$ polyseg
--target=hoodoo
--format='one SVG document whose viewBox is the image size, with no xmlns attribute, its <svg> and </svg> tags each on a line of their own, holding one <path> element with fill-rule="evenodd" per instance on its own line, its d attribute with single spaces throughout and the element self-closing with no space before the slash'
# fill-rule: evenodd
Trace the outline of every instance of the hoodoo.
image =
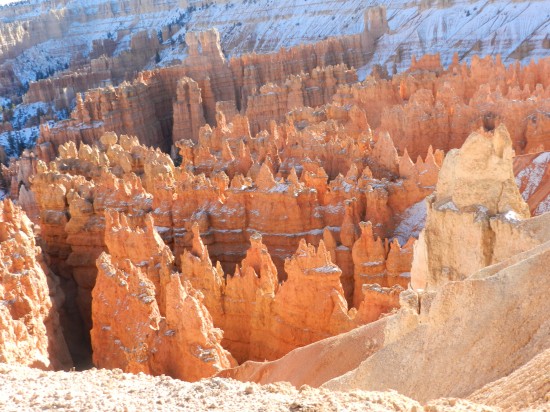
<svg viewBox="0 0 550 412">
<path fill-rule="evenodd" d="M 550 273 L 550 48 L 550 1 L 439 1 L 380 0 L 376 5 L 358 0 L 222 0 L 85 0 L 20 0 L 0 7 L 0 410 L 178 410 L 521 411 L 550 410 Z"/>
</svg>

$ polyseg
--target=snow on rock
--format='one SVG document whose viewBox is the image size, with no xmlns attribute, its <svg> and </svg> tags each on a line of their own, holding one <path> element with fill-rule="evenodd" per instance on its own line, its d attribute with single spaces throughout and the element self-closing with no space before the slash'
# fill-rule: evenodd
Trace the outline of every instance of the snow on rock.
<svg viewBox="0 0 550 412">
<path fill-rule="evenodd" d="M 37 102 L 35 103 L 18 105 L 14 110 L 12 119 L 11 120 L 12 125 L 15 130 L 19 130 L 25 127 L 26 124 L 29 119 L 46 113 L 50 110 L 50 104 L 43 102 Z"/>
<path fill-rule="evenodd" d="M 534 159 L 531 164 L 516 175 L 516 183 L 519 187 L 524 189 L 521 192 L 523 199 L 527 201 L 531 195 L 535 192 L 540 185 L 544 176 L 550 160 L 550 152 L 544 152 Z"/>
<path fill-rule="evenodd" d="M 550 195 L 549 195 L 541 202 L 540 202 L 535 211 L 534 215 L 539 215 L 548 212 L 550 212 Z"/>
<path fill-rule="evenodd" d="M 305 43 L 315 42 L 331 36 L 360 33 L 364 28 L 364 12 L 371 6 L 386 5 L 390 32 L 380 38 L 371 62 L 361 69 L 367 74 L 375 63 L 385 65 L 390 71 L 395 63 L 397 70 L 407 69 L 412 55 L 440 52 L 443 64 L 449 64 L 455 51 L 459 53 L 461 59 L 469 60 L 472 54 L 502 54 L 504 63 L 510 63 L 516 58 L 525 63 L 548 54 L 543 44 L 550 29 L 550 2 L 546 1 L 457 0 L 452 2 L 440 0 L 427 5 L 425 1 L 391 0 L 288 0 L 214 1 L 209 3 L 166 0 L 155 2 L 155 8 L 133 1 L 123 7 L 120 3 L 103 0 L 38 2 L 17 16 L 0 13 L 0 21 L 21 21 L 39 18 L 52 9 L 65 10 L 70 17 L 68 26 L 61 37 L 37 44 L 14 61 L 16 72 L 24 84 L 35 79 L 38 71 L 63 69 L 76 54 L 89 55 L 93 41 L 119 32 L 117 53 L 127 49 L 132 35 L 140 31 L 158 31 L 177 23 L 181 27 L 166 44 L 173 43 L 161 57 L 160 66 L 185 57 L 184 36 L 187 31 L 198 31 L 215 27 L 220 31 L 222 47 L 228 56 L 251 52 L 264 53 Z"/>
<path fill-rule="evenodd" d="M 39 135 L 39 127 L 24 128 L 20 130 L 1 133 L 0 136 L 0 146 L 2 146 L 9 157 L 18 157 L 23 149 L 33 147 Z"/>
<path fill-rule="evenodd" d="M 417 238 L 420 232 L 424 228 L 427 212 L 425 200 L 421 200 L 404 211 L 397 219 L 402 219 L 394 231 L 394 235 L 398 240 L 401 245 L 404 245 L 411 236 Z"/>
</svg>

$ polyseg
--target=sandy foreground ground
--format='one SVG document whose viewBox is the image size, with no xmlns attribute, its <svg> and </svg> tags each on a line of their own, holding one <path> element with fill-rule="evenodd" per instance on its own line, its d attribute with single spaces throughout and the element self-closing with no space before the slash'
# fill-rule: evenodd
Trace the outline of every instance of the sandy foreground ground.
<svg viewBox="0 0 550 412">
<path fill-rule="evenodd" d="M 304 386 L 298 390 L 285 382 L 262 386 L 252 383 L 244 383 L 229 379 L 215 378 L 189 383 L 163 376 L 154 377 L 143 374 L 134 375 L 123 373 L 119 370 L 103 370 L 93 369 L 82 372 L 47 372 L 30 368 L 0 364 L 0 411 L 42 411 L 46 410 L 69 411 L 256 411 L 299 411 L 303 412 L 334 411 L 490 411 L 495 409 L 480 406 L 464 401 L 446 400 L 424 408 L 417 402 L 394 392 L 367 392 L 363 391 L 337 392 Z"/>
</svg>

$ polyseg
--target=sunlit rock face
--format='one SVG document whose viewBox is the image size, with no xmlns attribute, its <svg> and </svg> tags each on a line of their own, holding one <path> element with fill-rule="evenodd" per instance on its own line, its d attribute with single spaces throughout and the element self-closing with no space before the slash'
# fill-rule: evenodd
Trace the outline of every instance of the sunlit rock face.
<svg viewBox="0 0 550 412">
<path fill-rule="evenodd" d="M 73 364 L 61 328 L 58 311 L 63 301 L 63 296 L 56 283 L 55 276 L 49 273 L 42 256 L 42 251 L 36 244 L 33 225 L 23 211 L 9 200 L 0 201 L 0 361 L 4 363 L 26 365 L 43 369 L 69 369 Z"/>
</svg>

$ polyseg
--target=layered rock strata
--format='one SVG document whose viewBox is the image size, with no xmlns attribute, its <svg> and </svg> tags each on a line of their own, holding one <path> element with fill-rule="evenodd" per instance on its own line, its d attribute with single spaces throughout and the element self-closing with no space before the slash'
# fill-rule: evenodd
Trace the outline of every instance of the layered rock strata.
<svg viewBox="0 0 550 412">
<path fill-rule="evenodd" d="M 543 73 L 548 70 L 548 58 L 524 67 L 515 64 L 505 68 L 500 58 L 473 58 L 470 66 L 458 63 L 458 56 L 446 71 L 436 64 L 438 56 L 430 56 L 430 64 L 414 62 L 411 70 L 388 80 L 372 77 L 361 83 L 352 84 L 356 74 L 343 66 L 313 65 L 302 59 L 304 65 L 290 71 L 285 64 L 278 71 L 274 70 L 288 57 L 285 50 L 271 56 L 273 60 L 257 56 L 242 56 L 227 63 L 221 52 L 217 32 L 209 32 L 188 36 L 193 51 L 182 65 L 144 73 L 134 82 L 111 89 L 99 90 L 87 93 L 82 103 L 78 102 L 71 120 L 41 130 L 38 154 L 44 159 L 52 159 L 58 145 L 70 140 L 92 144 L 106 131 L 137 135 L 143 143 L 158 146 L 165 149 L 182 138 L 198 141 L 197 131 L 202 123 L 200 109 L 206 121 L 213 127 L 216 117 L 216 102 L 234 102 L 235 107 L 248 117 L 253 135 L 263 130 L 270 130 L 270 120 L 282 121 L 289 110 L 305 106 L 315 107 L 333 101 L 342 106 L 355 105 L 366 114 L 369 123 L 377 134 L 390 133 L 400 154 L 406 149 L 413 159 L 426 152 L 429 146 L 446 151 L 460 146 L 471 131 L 481 126 L 490 131 L 501 123 L 507 124 L 517 153 L 525 153 L 544 148 L 548 127 L 546 117 L 542 115 L 548 105 L 548 82 Z M 187 91 L 176 83 L 187 76 L 198 84 Z M 187 107 L 199 107 L 197 113 L 191 113 Z M 113 99 L 118 104 L 107 104 Z"/>
<path fill-rule="evenodd" d="M 386 288 L 396 284 L 406 286 L 410 269 L 411 246 L 382 240 L 390 236 L 399 220 L 391 217 L 397 212 L 405 211 L 433 190 L 438 168 L 433 154 L 429 153 L 426 161 L 416 165 L 409 161 L 401 169 L 409 175 L 394 182 L 374 178 L 368 166 L 359 174 L 360 163 L 352 163 L 345 179 L 341 174 L 328 184 L 326 172 L 315 162 L 304 163 L 300 180 L 293 168 L 287 178 L 277 177 L 276 169 L 268 155 L 260 167 L 258 155 L 266 152 L 261 142 L 238 145 L 251 156 L 248 165 L 236 160 L 228 147 L 219 153 L 221 165 L 228 162 L 227 170 L 232 180 L 220 169 L 214 174 L 210 168 L 209 176 L 192 174 L 192 169 L 205 170 L 194 153 L 209 153 L 211 161 L 218 155 L 209 151 L 213 140 L 204 140 L 204 148 L 182 146 L 182 165 L 176 168 L 168 156 L 140 145 L 135 138 L 106 134 L 101 139 L 101 147 L 82 145 L 78 151 L 72 142 L 60 147 L 61 157 L 48 166 L 39 162 L 38 173 L 31 181 L 40 212 L 42 233 L 54 270 L 64 276 L 74 278 L 79 287 L 79 302 L 89 324 L 89 296 L 95 280 L 94 262 L 106 246 L 104 240 L 104 209 L 114 209 L 138 217 L 151 212 L 162 237 L 178 259 L 185 249 L 193 247 L 193 224 L 198 224 L 211 257 L 220 262 L 225 273 L 231 273 L 244 256 L 251 233 L 259 232 L 274 261 L 280 280 L 286 278 L 283 269 L 284 259 L 293 254 L 301 238 L 316 245 L 323 238 L 334 262 L 342 268 L 342 281 L 347 301 L 357 307 L 362 299 L 361 290 L 363 283 L 378 283 Z M 360 220 L 371 220 L 374 224 L 370 234 L 358 237 Z M 365 278 L 361 268 L 376 260 L 376 276 Z M 232 164 L 254 178 L 245 177 L 234 169 L 230 172 Z M 394 151 L 394 157 L 389 162 L 397 168 L 399 161 Z M 355 241 L 361 244 L 354 248 L 360 250 L 351 256 Z M 372 161 L 373 168 L 378 163 L 366 156 L 363 161 Z M 379 144 L 391 144 L 391 139 Z"/>
</svg>

